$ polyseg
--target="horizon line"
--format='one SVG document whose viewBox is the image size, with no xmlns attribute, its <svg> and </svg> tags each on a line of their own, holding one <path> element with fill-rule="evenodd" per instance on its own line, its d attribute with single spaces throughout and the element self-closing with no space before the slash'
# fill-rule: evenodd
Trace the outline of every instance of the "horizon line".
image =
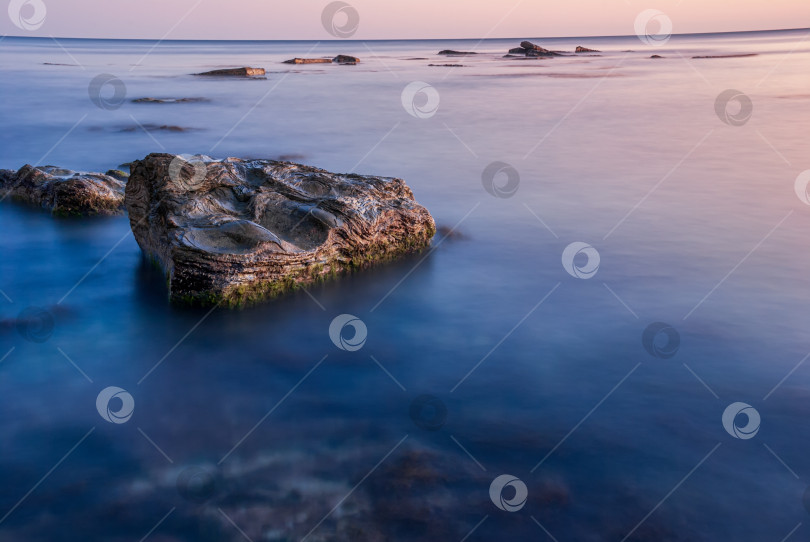
<svg viewBox="0 0 810 542">
<path fill-rule="evenodd" d="M 605 35 L 566 36 L 548 36 L 516 37 L 512 36 L 492 38 L 418 38 L 354 39 L 204 39 L 116 38 L 79 37 L 11 35 L 0 35 L 0 39 L 12 38 L 29 39 L 44 39 L 110 41 L 178 42 L 296 42 L 316 42 L 339 43 L 364 42 L 424 41 L 481 41 L 518 40 L 533 39 L 537 40 L 564 39 L 632 38 L 637 37 L 637 34 Z M 670 37 L 699 36 L 733 34 L 750 34 L 755 33 L 778 32 L 810 31 L 810 27 L 800 27 L 796 28 L 788 28 L 710 32 L 674 33 Z"/>
</svg>

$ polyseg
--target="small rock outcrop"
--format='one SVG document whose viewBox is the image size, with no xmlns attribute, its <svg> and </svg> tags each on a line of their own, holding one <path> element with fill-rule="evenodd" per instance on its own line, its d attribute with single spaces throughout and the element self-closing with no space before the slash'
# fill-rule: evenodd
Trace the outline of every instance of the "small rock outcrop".
<svg viewBox="0 0 810 542">
<path fill-rule="evenodd" d="M 478 53 L 474 52 L 469 52 L 450 50 L 442 50 L 437 53 L 438 55 L 453 56 L 459 56 L 474 55 Z"/>
<path fill-rule="evenodd" d="M 429 212 L 415 201 L 411 190 L 401 179 L 332 173 L 312 167 L 286 162 L 230 158 L 218 161 L 202 156 L 183 158 L 167 154 L 152 154 L 134 163 L 126 191 L 126 204 L 134 236 L 144 253 L 155 260 L 165 272 L 171 301 L 207 305 L 220 303 L 236 306 L 261 300 L 331 276 L 342 271 L 362 267 L 426 247 L 435 233 L 435 224 Z"/>
<path fill-rule="evenodd" d="M 304 64 L 327 63 L 331 63 L 333 62 L 331 58 L 295 58 L 284 61 L 285 64 Z"/>
<path fill-rule="evenodd" d="M 576 46 L 575 53 L 594 53 L 601 52 L 601 51 L 584 47 L 580 46 Z"/>
<path fill-rule="evenodd" d="M 243 67 L 239 68 L 235 68 L 221 69 L 195 74 L 199 76 L 221 76 L 244 77 L 264 76 L 266 72 L 264 68 Z"/>
<path fill-rule="evenodd" d="M 351 65 L 356 64 L 360 62 L 359 58 L 348 55 L 343 55 L 341 54 L 332 59 L 333 63 L 343 64 L 347 64 Z"/>
<path fill-rule="evenodd" d="M 561 54 L 555 51 L 551 51 L 528 41 L 522 41 L 519 48 L 513 48 L 508 51 L 508 55 L 517 55 L 529 57 L 546 57 L 561 56 Z"/>
<path fill-rule="evenodd" d="M 7 198 L 39 206 L 46 209 L 59 216 L 76 216 L 111 215 L 123 213 L 125 173 L 117 170 L 105 174 L 95 173 L 81 173 L 52 166 L 35 167 L 26 165 L 17 171 L 7 170 L 0 170 L 0 198 Z"/>
</svg>

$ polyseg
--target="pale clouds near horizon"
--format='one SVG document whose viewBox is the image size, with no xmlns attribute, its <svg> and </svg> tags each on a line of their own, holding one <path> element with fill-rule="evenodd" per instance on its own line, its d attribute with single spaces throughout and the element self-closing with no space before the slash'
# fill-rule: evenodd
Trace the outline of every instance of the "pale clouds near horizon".
<svg viewBox="0 0 810 542">
<path fill-rule="evenodd" d="M 346 0 L 358 13 L 360 23 L 354 39 L 476 38 L 607 35 L 628 35 L 633 33 L 633 23 L 638 13 L 649 8 L 660 9 L 673 20 L 673 33 L 712 32 L 810 27 L 810 0 L 673 0 L 411 0 L 396 2 L 389 0 Z M 47 15 L 41 28 L 27 32 L 14 26 L 8 17 L 3 16 L 0 31 L 3 35 L 159 39 L 334 39 L 324 30 L 320 15 L 330 0 L 28 0 L 45 3 Z"/>
</svg>

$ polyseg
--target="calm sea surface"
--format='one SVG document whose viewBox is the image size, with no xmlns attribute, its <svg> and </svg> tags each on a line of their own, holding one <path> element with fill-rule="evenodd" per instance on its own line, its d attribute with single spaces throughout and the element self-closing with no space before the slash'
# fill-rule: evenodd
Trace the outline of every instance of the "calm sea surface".
<svg viewBox="0 0 810 542">
<path fill-rule="evenodd" d="M 83 171 L 105 171 L 152 152 L 289 159 L 327 169 L 403 177 L 443 229 L 430 251 L 246 310 L 185 310 L 168 306 L 163 277 L 142 260 L 126 217 L 65 220 L 4 200 L 0 212 L 0 540 L 244 540 L 462 540 L 640 541 L 805 540 L 810 536 L 810 454 L 810 344 L 809 206 L 796 195 L 795 180 L 810 164 L 810 42 L 805 31 L 782 32 L 675 37 L 662 47 L 649 47 L 635 37 L 534 40 L 549 49 L 570 51 L 580 44 L 602 53 L 535 60 L 501 58 L 521 40 L 361 42 L 153 42 L 7 38 L 0 42 L 0 168 L 51 164 Z M 341 313 L 360 317 L 369 332 L 361 350 L 343 352 L 329 339 L 329 323 Z M 125 423 L 110 423 L 101 416 L 96 397 L 110 385 L 126 390 L 109 403 L 115 413 L 132 397 L 135 412 Z M 201 79 L 188 74 L 234 65 L 265 67 L 266 80 Z M 286 58 L 340 54 L 360 56 L 358 66 L 282 64 Z M 207 99 L 192 103 L 132 103 L 142 97 Z M 503 162 L 490 192 L 481 175 L 492 162 Z M 476 50 L 475 57 L 439 57 L 440 49 Z M 108 82 L 92 102 L 92 80 L 104 73 Z M 717 113 L 716 98 L 730 88 L 736 97 Z M 582 249 L 563 266 L 563 252 L 574 242 Z M 748 53 L 757 56 L 705 59 L 691 57 Z M 514 480 L 498 495 L 497 476 Z"/>
</svg>

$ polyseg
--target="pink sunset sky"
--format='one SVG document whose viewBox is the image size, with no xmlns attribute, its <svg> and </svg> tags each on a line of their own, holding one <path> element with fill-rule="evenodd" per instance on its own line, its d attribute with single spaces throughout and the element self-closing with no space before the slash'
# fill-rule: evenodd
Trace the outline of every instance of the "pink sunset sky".
<svg viewBox="0 0 810 542">
<path fill-rule="evenodd" d="M 810 27 L 810 0 L 530 0 L 346 0 L 357 11 L 360 23 L 353 39 L 475 38 L 613 35 L 634 34 L 633 23 L 638 12 L 652 8 L 664 11 L 673 22 L 673 33 L 712 32 Z M 30 16 L 38 2 L 46 7 L 46 17 L 39 28 L 25 31 L 12 24 L 11 17 L 1 17 L 0 32 L 4 35 L 110 38 L 171 39 L 301 39 L 312 40 L 333 39 L 321 24 L 321 13 L 331 0 L 11 0 L 11 6 L 21 6 L 23 16 Z"/>
</svg>

